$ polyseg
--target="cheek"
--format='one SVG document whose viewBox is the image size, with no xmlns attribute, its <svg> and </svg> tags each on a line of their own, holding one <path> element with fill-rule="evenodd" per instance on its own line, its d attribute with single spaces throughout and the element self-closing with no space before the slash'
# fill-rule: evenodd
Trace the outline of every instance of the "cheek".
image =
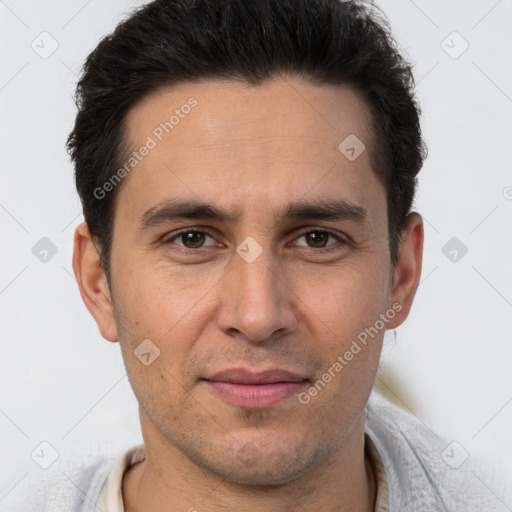
<svg viewBox="0 0 512 512">
<path fill-rule="evenodd" d="M 125 277 L 118 274 L 114 289 L 115 293 L 116 319 L 124 362 L 135 394 L 142 403 L 161 400 L 166 401 L 168 397 L 180 397 L 181 386 L 187 384 L 185 372 L 196 342 L 200 337 L 209 315 L 206 309 L 208 302 L 204 292 L 212 286 L 205 278 L 201 284 L 191 282 L 176 272 L 167 272 L 157 268 L 143 272 L 140 266 L 135 280 L 135 274 L 125 265 Z"/>
<path fill-rule="evenodd" d="M 308 274 L 307 279 L 303 277 L 295 283 L 294 292 L 302 298 L 303 324 L 311 326 L 310 333 L 309 349 L 321 353 L 324 366 L 316 378 L 321 380 L 317 388 L 322 390 L 320 401 L 325 403 L 342 399 L 344 402 L 364 398 L 371 388 L 378 365 L 382 346 L 382 341 L 386 327 L 380 316 L 386 309 L 387 289 L 385 285 L 387 275 L 379 271 L 379 267 L 376 263 L 373 267 L 366 266 L 364 272 L 348 266 L 332 271 L 327 278 L 320 272 Z M 323 382 L 329 389 L 323 393 Z"/>
<path fill-rule="evenodd" d="M 205 316 L 201 312 L 209 291 L 219 282 L 219 276 L 189 266 L 178 270 L 164 264 L 148 266 L 147 262 L 140 261 L 138 265 L 134 263 L 121 266 L 124 270 L 123 275 L 118 276 L 116 291 L 116 305 L 121 315 L 122 327 L 134 337 L 151 339 L 158 343 L 169 338 L 183 340 L 193 338 L 194 332 L 199 333 L 202 325 L 200 318 Z M 181 332 L 184 328 L 189 332 L 184 338 Z"/>
<path fill-rule="evenodd" d="M 386 307 L 389 293 L 387 282 L 388 275 L 383 267 L 375 257 L 370 261 L 347 261 L 327 268 L 313 267 L 306 272 L 296 272 L 295 278 L 291 281 L 294 294 L 298 297 L 310 314 L 316 316 L 319 323 L 323 324 L 333 334 L 357 335 L 359 331 L 373 324 Z"/>
</svg>

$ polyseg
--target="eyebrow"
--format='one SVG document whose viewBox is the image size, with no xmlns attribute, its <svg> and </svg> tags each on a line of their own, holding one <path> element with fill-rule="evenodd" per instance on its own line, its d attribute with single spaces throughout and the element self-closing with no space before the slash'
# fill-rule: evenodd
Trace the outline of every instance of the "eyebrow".
<svg viewBox="0 0 512 512">
<path fill-rule="evenodd" d="M 144 230 L 163 224 L 184 219 L 199 220 L 210 220 L 226 222 L 234 222 L 240 218 L 242 212 L 238 211 L 231 212 L 223 208 L 197 200 L 187 200 L 172 199 L 164 201 L 149 209 L 140 218 L 140 228 Z M 369 213 L 365 208 L 344 200 L 325 199 L 327 200 L 303 201 L 286 204 L 276 215 L 276 221 L 281 222 L 288 220 L 298 220 L 353 221 L 362 225 L 366 224 L 369 219 Z"/>
</svg>

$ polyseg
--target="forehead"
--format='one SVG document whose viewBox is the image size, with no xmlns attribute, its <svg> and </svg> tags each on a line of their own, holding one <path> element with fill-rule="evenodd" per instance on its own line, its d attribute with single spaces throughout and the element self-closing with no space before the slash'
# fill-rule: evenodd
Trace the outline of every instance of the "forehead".
<svg viewBox="0 0 512 512">
<path fill-rule="evenodd" d="M 265 200 L 268 205 L 292 201 L 336 191 L 340 196 L 365 206 L 373 200 L 371 192 L 380 192 L 371 164 L 371 154 L 374 143 L 369 109 L 359 95 L 348 86 L 314 85 L 299 79 L 281 78 L 254 87 L 238 81 L 214 80 L 181 84 L 161 89 L 147 96 L 131 109 L 126 118 L 126 141 L 129 152 L 125 157 L 127 162 L 134 151 L 139 153 L 138 159 L 123 184 L 134 211 L 153 206 L 166 196 L 179 195 L 211 202 L 215 201 L 238 208 L 253 201 Z"/>
<path fill-rule="evenodd" d="M 129 112 L 126 119 L 127 132 L 129 141 L 138 143 L 141 135 L 151 134 L 159 140 L 167 134 L 179 142 L 184 124 L 197 130 L 191 140 L 187 133 L 188 145 L 213 146 L 219 143 L 225 145 L 244 141 L 244 131 L 253 140 L 259 136 L 265 136 L 270 125 L 286 129 L 278 134 L 283 138 L 304 135 L 305 129 L 312 144 L 332 139 L 341 141 L 350 134 L 357 134 L 368 144 L 372 143 L 371 116 L 368 106 L 357 91 L 346 85 L 315 85 L 297 78 L 277 78 L 255 86 L 233 80 L 206 80 L 163 87 L 141 99 Z M 231 131 L 234 124 L 240 138 L 236 139 Z"/>
</svg>

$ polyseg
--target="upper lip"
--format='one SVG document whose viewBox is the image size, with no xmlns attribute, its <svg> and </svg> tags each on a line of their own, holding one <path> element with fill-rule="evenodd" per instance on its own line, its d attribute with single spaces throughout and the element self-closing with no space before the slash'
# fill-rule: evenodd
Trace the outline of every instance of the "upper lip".
<svg viewBox="0 0 512 512">
<path fill-rule="evenodd" d="M 232 368 L 218 372 L 207 377 L 205 377 L 205 380 L 221 382 L 226 382 L 240 384 L 264 384 L 284 382 L 299 382 L 308 380 L 305 377 L 287 370 L 281 369 L 271 369 L 263 371 L 254 370 L 243 368 Z"/>
</svg>

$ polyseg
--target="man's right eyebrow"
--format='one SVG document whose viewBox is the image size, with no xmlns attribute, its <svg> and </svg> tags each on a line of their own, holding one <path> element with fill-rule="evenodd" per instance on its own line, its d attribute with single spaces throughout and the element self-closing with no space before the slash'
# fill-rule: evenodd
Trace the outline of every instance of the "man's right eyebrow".
<svg viewBox="0 0 512 512">
<path fill-rule="evenodd" d="M 199 220 L 236 221 L 239 217 L 239 213 L 232 213 L 222 208 L 201 201 L 193 200 L 167 200 L 149 209 L 141 216 L 140 223 L 140 229 L 146 229 L 174 221 L 186 219 Z"/>
</svg>

